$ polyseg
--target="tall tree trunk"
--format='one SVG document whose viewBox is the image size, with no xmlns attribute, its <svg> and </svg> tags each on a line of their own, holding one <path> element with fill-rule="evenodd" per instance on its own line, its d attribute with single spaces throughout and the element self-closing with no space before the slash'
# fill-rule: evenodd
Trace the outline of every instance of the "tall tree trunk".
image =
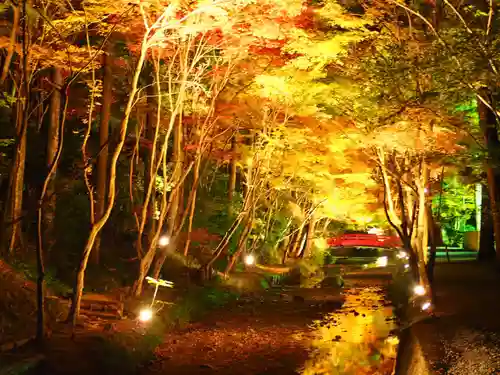
<svg viewBox="0 0 500 375">
<path fill-rule="evenodd" d="M 62 73 L 60 68 L 54 67 L 52 73 L 52 80 L 56 88 L 53 90 L 50 101 L 50 118 L 47 139 L 47 153 L 46 155 L 48 168 L 50 168 L 54 162 L 57 153 L 59 142 L 59 131 L 61 107 L 61 91 L 63 83 Z M 47 185 L 46 198 L 46 202 L 41 202 L 44 206 L 44 237 L 45 249 L 44 253 L 46 257 L 50 256 L 51 250 L 54 244 L 55 237 L 54 228 L 55 223 L 56 203 L 55 185 L 56 171 L 51 175 Z"/>
<path fill-rule="evenodd" d="M 429 216 L 428 212 L 426 192 L 425 192 L 428 181 L 428 167 L 425 162 L 425 160 L 422 160 L 420 183 L 418 189 L 418 210 L 416 231 L 418 236 L 416 240 L 415 247 L 418 254 L 418 264 L 420 283 L 428 290 L 430 290 L 430 283 L 427 274 L 426 264 L 428 260 L 429 227 Z"/>
<path fill-rule="evenodd" d="M 3 233 L 2 246 L 5 252 L 12 254 L 15 248 L 21 239 L 21 228 L 24 174 L 26 151 L 27 130 L 25 125 L 24 116 L 24 105 L 23 100 L 19 98 L 16 104 L 13 119 L 16 129 L 16 146 L 13 159 L 10 170 L 9 177 L 9 184 L 6 202 L 4 212 L 4 227 L 5 233 Z"/>
<path fill-rule="evenodd" d="M 160 214 L 156 225 L 157 227 L 148 248 L 140 262 L 138 277 L 134 285 L 133 294 L 138 297 L 142 292 L 144 280 L 151 267 L 156 251 L 156 246 L 166 218 L 175 197 L 175 191 L 180 187 L 175 185 L 167 200 L 168 193 L 166 184 L 164 184 L 161 200 Z M 166 172 L 167 164 L 166 160 L 167 156 L 168 143 L 170 138 L 171 132 L 175 130 L 178 124 L 176 120 L 180 113 L 183 105 L 183 94 L 185 91 L 185 84 L 187 81 L 187 75 L 185 73 L 181 82 L 181 86 L 179 90 L 180 95 L 175 106 L 173 113 L 170 114 L 170 119 L 167 131 L 165 135 L 162 148 L 156 164 L 155 175 L 157 175 L 160 165 L 163 165 L 163 175 L 166 180 Z M 156 115 L 157 125 L 155 131 L 155 139 L 153 143 L 153 149 L 155 149 L 156 142 L 158 138 L 159 126 L 159 121 L 161 117 L 161 96 L 158 96 L 157 117 Z M 160 77 L 159 70 L 155 68 L 157 89 L 159 92 L 160 82 Z M 143 216 L 141 220 L 141 226 L 144 222 L 145 211 L 144 207 L 142 212 Z M 139 239 L 141 234 L 142 227 L 139 232 Z M 151 184 L 148 189 L 152 188 Z"/>
<path fill-rule="evenodd" d="M 426 192 L 426 188 L 428 181 L 428 167 L 423 159 L 421 169 L 421 176 L 419 185 L 417 190 L 418 192 L 418 210 L 416 234 L 416 240 L 415 247 L 419 252 L 419 258 L 426 264 L 428 257 L 428 230 L 429 226 L 427 209 L 428 211 Z"/>
<path fill-rule="evenodd" d="M 297 254 L 296 253 L 300 243 L 301 243 L 303 230 L 304 226 L 302 224 L 297 230 L 293 237 L 290 239 L 288 251 L 288 255 L 295 258 Z"/>
<path fill-rule="evenodd" d="M 308 227 L 306 234 L 306 241 L 305 246 L 302 252 L 301 253 L 303 258 L 305 258 L 309 257 L 311 252 L 314 240 L 314 236 L 316 224 L 316 217 L 315 212 L 313 212 L 309 220 Z"/>
<path fill-rule="evenodd" d="M 430 226 L 429 230 L 430 248 L 429 257 L 426 265 L 427 275 L 430 284 L 432 285 L 434 280 L 434 271 L 436 256 L 437 247 L 438 235 L 440 229 L 438 225 L 435 223 L 430 205 L 429 206 L 427 211 L 429 226 Z"/>
<path fill-rule="evenodd" d="M 483 186 L 482 193 L 481 215 L 481 219 L 480 240 L 479 245 L 478 260 L 483 261 L 492 261 L 495 257 L 494 230 L 493 219 L 491 209 L 489 192 L 486 186 Z"/>
<path fill-rule="evenodd" d="M 24 187 L 24 176 L 26 153 L 26 148 L 29 114 L 30 93 L 29 50 L 29 38 L 30 36 L 27 9 L 27 0 L 22 3 L 22 64 L 19 68 L 19 72 L 20 82 L 16 105 L 15 127 L 16 131 L 16 146 L 10 174 L 10 185 L 9 200 L 6 206 L 4 223 L 10 230 L 7 240 L 9 253 L 12 254 L 17 245 L 22 242 L 22 230 L 21 223 L 23 199 Z"/>
<path fill-rule="evenodd" d="M 401 224 L 399 219 L 395 211 L 394 202 L 390 185 L 390 179 L 388 175 L 387 170 L 386 159 L 384 150 L 378 146 L 377 151 L 377 155 L 379 159 L 380 165 L 380 170 L 382 174 L 382 177 L 386 194 L 386 198 L 387 210 L 392 222 L 397 225 Z"/>
<path fill-rule="evenodd" d="M 152 240 L 156 229 L 155 225 L 156 209 L 156 189 L 155 185 L 156 175 L 154 165 L 156 158 L 156 147 L 148 147 L 144 159 L 145 178 L 143 202 L 146 202 L 147 189 L 151 183 L 153 187 L 147 204 L 148 219 L 147 217 L 146 232 L 147 241 L 148 247 Z M 146 132 L 145 132 L 147 140 L 153 144 L 156 134 L 156 120 L 153 114 L 156 100 L 153 99 L 157 90 L 155 90 L 156 84 L 152 84 L 147 88 L 148 96 L 148 103 L 152 104 L 147 106 L 148 110 L 146 120 Z"/>
<path fill-rule="evenodd" d="M 170 193 L 172 195 L 170 208 L 168 214 L 168 221 L 166 234 L 170 239 L 170 244 L 164 248 L 161 249 L 155 262 L 153 270 L 153 277 L 158 279 L 162 268 L 167 256 L 168 251 L 171 249 L 175 249 L 177 239 L 172 237 L 172 236 L 176 230 L 176 224 L 178 224 L 178 212 L 180 201 L 180 190 L 183 188 L 177 184 L 181 184 L 181 177 L 183 173 L 183 163 L 184 159 L 183 146 L 183 138 L 182 115 L 179 115 L 174 132 L 174 139 L 173 158 L 175 166 L 173 172 L 172 179 L 177 188 Z"/>
<path fill-rule="evenodd" d="M 440 182 L 439 197 L 439 203 L 437 217 L 437 223 L 434 219 L 432 209 L 432 200 L 429 201 L 427 210 L 428 216 L 428 221 L 430 225 L 430 245 L 431 249 L 429 255 L 429 259 L 427 265 L 427 276 L 432 286 L 434 279 L 434 270 L 436 257 L 437 247 L 440 237 L 441 228 L 440 227 L 441 218 L 442 198 L 443 194 L 444 182 L 444 166 L 441 172 Z"/>
<path fill-rule="evenodd" d="M 100 146 L 97 163 L 97 174 L 96 193 L 97 197 L 95 217 L 95 221 L 100 220 L 104 215 L 106 207 L 106 199 L 108 176 L 109 140 L 109 122 L 111 114 L 112 96 L 113 74 L 111 67 L 111 63 L 112 43 L 108 42 L 106 54 L 104 56 L 104 62 L 103 66 L 104 70 L 103 82 L 102 103 L 100 116 L 99 135 L 99 142 Z M 98 264 L 100 259 L 101 247 L 101 233 L 96 238 L 92 257 L 93 263 Z"/>
<path fill-rule="evenodd" d="M 248 215 L 242 232 L 238 241 L 237 247 L 233 255 L 230 257 L 224 273 L 227 276 L 234 266 L 237 260 L 246 249 L 246 245 L 249 234 L 250 234 L 253 222 L 253 212 Z"/>
<path fill-rule="evenodd" d="M 236 161 L 237 161 L 235 153 L 236 153 L 237 142 L 236 138 L 236 134 L 234 134 L 231 140 L 231 154 L 230 169 L 228 189 L 228 202 L 229 200 L 228 209 L 228 215 L 231 216 L 233 215 L 234 196 L 236 187 L 237 167 Z"/>
<path fill-rule="evenodd" d="M 201 150 L 199 150 L 196 156 L 197 160 L 196 159 L 196 164 L 193 171 L 193 183 L 191 189 L 188 205 L 190 211 L 188 221 L 187 236 L 186 241 L 184 247 L 184 251 L 183 253 L 186 257 L 189 251 L 189 247 L 191 242 L 191 235 L 196 205 L 196 197 L 199 181 L 200 170 L 201 162 Z M 201 148 L 201 143 L 198 147 Z"/>
<path fill-rule="evenodd" d="M 7 50 L 7 55 L 6 55 L 3 63 L 2 70 L 0 76 L 0 87 L 2 87 L 8 75 L 13 55 L 14 55 L 15 48 L 17 37 L 19 31 L 20 15 L 20 5 L 14 5 L 11 1 L 11 5 L 13 10 L 13 18 L 9 44 Z"/>
<path fill-rule="evenodd" d="M 136 243 L 136 250 L 140 259 L 144 256 L 143 251 L 144 230 L 146 234 L 147 241 L 146 248 L 151 248 L 156 232 L 156 224 L 159 219 L 156 215 L 156 180 L 163 156 L 163 148 L 167 147 L 166 139 L 159 151 L 160 132 L 159 132 L 162 113 L 162 106 L 161 97 L 155 94 L 160 92 L 161 87 L 160 82 L 160 75 L 157 64 L 153 63 L 152 68 L 149 64 L 146 75 L 147 81 L 146 91 L 148 103 L 146 117 L 146 137 L 151 142 L 151 146 L 144 157 L 145 181 L 143 194 L 142 207 L 139 219 L 139 224 Z M 141 270 L 144 265 L 142 262 L 139 268 Z"/>
<path fill-rule="evenodd" d="M 486 169 L 490 204 L 493 221 L 496 255 L 497 261 L 500 262 L 500 174 L 500 160 L 499 156 L 500 144 L 495 114 L 480 100 L 477 101 L 480 127 L 481 127 L 488 152 L 488 163 Z M 480 92 L 483 98 L 491 99 L 488 102 L 492 104 L 491 95 L 487 89 L 482 89 Z"/>
</svg>

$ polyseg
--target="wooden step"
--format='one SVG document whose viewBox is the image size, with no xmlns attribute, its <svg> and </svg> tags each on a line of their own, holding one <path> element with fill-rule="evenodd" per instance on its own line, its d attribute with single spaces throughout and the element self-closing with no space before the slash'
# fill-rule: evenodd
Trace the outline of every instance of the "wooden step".
<svg viewBox="0 0 500 375">
<path fill-rule="evenodd" d="M 111 310 L 119 312 L 123 311 L 123 304 L 107 304 L 100 303 L 93 301 L 82 301 L 80 307 L 81 309 L 98 310 Z"/>
<path fill-rule="evenodd" d="M 105 319 L 119 320 L 123 319 L 121 314 L 106 312 L 99 311 L 85 310 L 81 310 L 79 315 L 83 315 L 86 316 L 90 318 L 95 318 L 93 317 Z"/>
</svg>

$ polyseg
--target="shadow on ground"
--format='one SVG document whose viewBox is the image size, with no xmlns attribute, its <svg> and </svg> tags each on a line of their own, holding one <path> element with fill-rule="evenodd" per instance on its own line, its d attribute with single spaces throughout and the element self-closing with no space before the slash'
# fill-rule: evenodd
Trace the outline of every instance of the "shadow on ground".
<svg viewBox="0 0 500 375">
<path fill-rule="evenodd" d="M 439 264 L 436 268 L 435 284 L 436 302 L 436 317 L 415 324 L 409 332 L 409 347 L 405 360 L 405 374 L 412 375 L 442 374 L 459 375 L 487 375 L 500 374 L 500 321 L 498 313 L 500 309 L 500 276 L 492 267 L 474 262 L 469 263 Z"/>
</svg>

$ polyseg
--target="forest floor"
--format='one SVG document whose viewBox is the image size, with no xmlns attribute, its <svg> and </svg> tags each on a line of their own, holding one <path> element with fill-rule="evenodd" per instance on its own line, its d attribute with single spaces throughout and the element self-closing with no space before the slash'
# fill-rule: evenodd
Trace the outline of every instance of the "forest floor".
<svg viewBox="0 0 500 375">
<path fill-rule="evenodd" d="M 391 307 L 385 299 L 385 285 L 364 279 L 362 285 L 351 280 L 346 285 L 343 307 L 338 307 L 338 292 L 328 288 L 323 289 L 286 291 L 278 290 L 242 296 L 181 329 L 160 330 L 146 329 L 135 321 L 126 319 L 122 321 L 80 329 L 74 340 L 69 339 L 69 333 L 63 328 L 55 329 L 43 353 L 44 359 L 36 371 L 19 373 L 76 375 L 94 373 L 115 373 L 148 375 L 205 374 L 280 375 L 301 373 L 305 375 L 318 373 L 341 374 L 358 366 L 364 367 L 353 373 L 374 374 L 390 374 L 393 366 L 394 344 L 392 340 L 386 340 L 394 326 Z M 437 264 L 435 279 L 436 317 L 414 324 L 413 331 L 421 348 L 426 368 L 421 374 L 478 375 L 500 374 L 500 275 L 493 267 L 474 262 Z M 0 375 L 5 360 L 30 358 L 29 350 L 0 356 Z M 30 355 L 36 357 L 37 351 L 33 350 Z"/>
<path fill-rule="evenodd" d="M 237 302 L 210 316 L 186 330 L 169 333 L 162 344 L 156 350 L 156 359 L 142 371 L 141 375 L 170 374 L 224 374 L 258 375 L 271 374 L 276 375 L 293 374 L 342 373 L 350 366 L 359 365 L 364 361 L 363 368 L 371 367 L 373 371 L 365 373 L 390 374 L 393 367 L 394 347 L 387 338 L 394 327 L 392 309 L 386 300 L 384 286 L 368 282 L 368 285 L 350 285 L 344 293 L 345 303 L 340 309 L 335 303 L 322 301 L 330 299 L 332 291 L 326 288 L 309 293 L 300 293 L 302 298 L 289 298 L 271 293 Z M 337 363 L 333 359 L 343 351 L 345 360 Z M 380 353 L 373 353 L 374 348 L 380 349 Z M 373 360 L 367 358 L 371 355 Z"/>
<path fill-rule="evenodd" d="M 385 286 L 364 281 L 365 285 L 349 285 L 342 297 L 337 289 L 326 288 L 306 291 L 302 290 L 265 292 L 244 296 L 207 315 L 199 321 L 181 329 L 174 329 L 160 335 L 149 332 L 136 322 L 128 320 L 78 331 L 75 340 L 70 340 L 68 332 L 63 329 L 55 331 L 46 344 L 41 364 L 31 371 L 18 373 L 62 375 L 100 373 L 113 373 L 151 375 L 170 374 L 229 374 L 256 375 L 270 374 L 277 375 L 302 373 L 315 374 L 321 369 L 328 369 L 326 373 L 336 373 L 337 369 L 362 364 L 364 368 L 371 367 L 377 371 L 367 373 L 391 374 L 395 352 L 394 344 L 386 339 L 394 326 L 392 309 L 385 299 Z M 11 355 L 12 360 L 30 357 L 25 352 Z M 332 359 L 341 351 L 345 360 L 337 364 Z M 340 299 L 345 300 L 343 306 L 339 308 Z M 34 349 L 32 356 L 37 358 Z"/>
</svg>

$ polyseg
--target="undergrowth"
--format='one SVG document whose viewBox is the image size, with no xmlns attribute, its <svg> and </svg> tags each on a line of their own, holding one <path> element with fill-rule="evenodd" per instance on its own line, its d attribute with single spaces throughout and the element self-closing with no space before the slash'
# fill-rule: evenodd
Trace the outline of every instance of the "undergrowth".
<svg viewBox="0 0 500 375">
<path fill-rule="evenodd" d="M 181 300 L 176 303 L 169 308 L 165 315 L 166 325 L 170 327 L 181 328 L 193 321 L 201 319 L 208 312 L 221 307 L 239 298 L 239 293 L 226 288 L 221 287 L 218 282 L 213 284 L 202 287 L 189 289 L 184 295 Z"/>
<path fill-rule="evenodd" d="M 72 290 L 70 287 L 57 278 L 52 270 L 46 268 L 44 279 L 46 288 L 56 295 L 62 295 L 66 294 Z M 8 263 L 10 264 L 14 270 L 24 275 L 26 279 L 36 283 L 37 277 L 37 271 L 36 264 L 25 262 L 17 261 L 13 261 Z"/>
</svg>

